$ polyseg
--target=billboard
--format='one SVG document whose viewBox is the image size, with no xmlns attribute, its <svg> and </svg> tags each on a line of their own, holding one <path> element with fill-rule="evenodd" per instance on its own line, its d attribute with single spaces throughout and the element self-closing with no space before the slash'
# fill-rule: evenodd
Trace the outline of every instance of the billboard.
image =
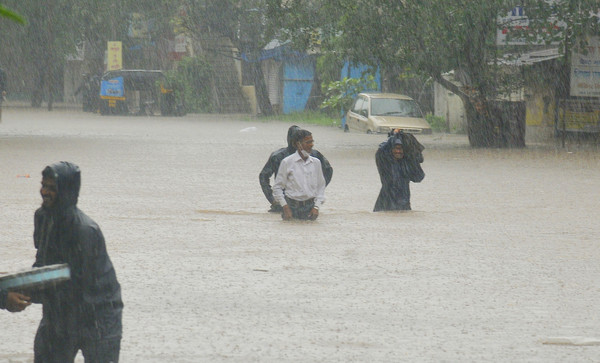
<svg viewBox="0 0 600 363">
<path fill-rule="evenodd" d="M 595 97 L 600 97 L 600 37 L 596 36 L 587 38 L 587 45 L 583 48 L 578 47 L 573 49 L 571 59 L 570 94 L 572 96 Z"/>
<path fill-rule="evenodd" d="M 118 41 L 107 41 L 107 70 L 109 71 L 118 70 L 122 69 L 122 42 Z"/>
<path fill-rule="evenodd" d="M 567 25 L 562 21 L 558 21 L 553 17 L 547 18 L 546 25 L 543 29 L 534 29 L 530 28 L 531 22 L 522 6 L 517 6 L 502 16 L 499 16 L 497 20 L 497 28 L 496 45 L 543 45 L 545 44 L 556 45 L 560 43 L 556 39 Z M 548 42 L 545 38 L 551 37 L 553 40 Z M 544 33 L 544 36 L 540 35 L 540 32 Z"/>
<path fill-rule="evenodd" d="M 101 98 L 106 99 L 124 99 L 124 88 L 123 77 L 117 77 L 115 78 L 101 81 L 101 89 L 100 94 Z"/>
</svg>

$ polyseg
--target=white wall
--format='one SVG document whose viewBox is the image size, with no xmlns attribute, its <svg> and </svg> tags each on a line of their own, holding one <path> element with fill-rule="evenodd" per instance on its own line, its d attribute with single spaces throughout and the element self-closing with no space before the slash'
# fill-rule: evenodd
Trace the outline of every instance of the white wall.
<svg viewBox="0 0 600 363">
<path fill-rule="evenodd" d="M 444 118 L 449 126 L 449 131 L 453 133 L 465 133 L 467 128 L 466 115 L 462 101 L 459 96 L 446 89 L 436 82 L 434 85 L 434 115 L 444 117 Z"/>
</svg>

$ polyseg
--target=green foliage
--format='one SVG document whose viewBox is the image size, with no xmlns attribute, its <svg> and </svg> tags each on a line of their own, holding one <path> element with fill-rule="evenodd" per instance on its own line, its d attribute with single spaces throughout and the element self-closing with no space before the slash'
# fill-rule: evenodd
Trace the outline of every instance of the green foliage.
<svg viewBox="0 0 600 363">
<path fill-rule="evenodd" d="M 371 74 L 360 78 L 351 78 L 345 77 L 340 81 L 335 81 L 322 84 L 322 90 L 325 98 L 320 108 L 325 110 L 332 115 L 339 115 L 350 108 L 354 98 L 357 94 L 366 90 L 372 90 L 377 89 L 377 84 Z"/>
<path fill-rule="evenodd" d="M 447 132 L 448 130 L 445 118 L 441 116 L 436 116 L 430 113 L 428 113 L 425 117 L 425 118 L 431 127 L 433 131 L 438 132 Z"/>
<path fill-rule="evenodd" d="M 354 0 L 270 0 L 269 5 L 290 16 L 282 20 L 283 34 L 293 41 L 303 45 L 303 37 L 313 29 L 322 29 L 321 51 L 333 52 L 338 56 L 358 63 L 382 66 L 386 87 L 397 69 L 409 69 L 419 75 L 425 75 L 460 96 L 468 110 L 467 117 L 470 123 L 482 119 L 481 128 L 468 128 L 469 140 L 473 146 L 503 145 L 513 137 L 502 134 L 511 132 L 505 116 L 493 112 L 493 101 L 522 88 L 522 76 L 517 72 L 506 72 L 503 63 L 497 60 L 513 50 L 497 45 L 498 18 L 520 4 L 525 8 L 531 24 L 522 30 L 525 34 L 515 34 L 532 42 L 530 49 L 541 40 L 546 44 L 560 42 L 563 65 L 567 65 L 570 52 L 584 35 L 599 34 L 598 0 L 562 0 L 558 1 L 538 0 L 519 2 L 508 0 L 469 1 L 463 0 L 440 0 L 430 1 L 408 0 L 397 1 L 381 0 L 358 1 Z M 345 104 L 342 95 L 329 96 L 329 107 Z M 457 85 L 444 76 L 452 71 Z M 560 31 L 562 22 L 566 24 L 565 31 Z M 569 74 L 559 74 L 565 79 Z M 518 52 L 528 51 L 521 47 Z"/>
<path fill-rule="evenodd" d="M 328 84 L 335 81 L 340 79 L 340 75 L 344 62 L 338 55 L 334 53 L 329 52 L 321 55 L 317 58 L 316 63 L 316 72 L 318 75 L 318 79 L 323 83 Z"/>
<path fill-rule="evenodd" d="M 265 45 L 275 38 L 271 19 L 267 17 L 266 0 L 221 0 L 215 1 L 203 0 L 199 1 L 183 0 L 185 10 L 181 18 L 181 27 L 185 29 L 188 34 L 201 44 L 202 52 L 213 53 L 207 57 L 214 62 L 218 62 L 218 58 L 228 56 L 234 56 L 239 59 L 244 55 L 249 59 L 257 59 Z M 257 102 L 262 114 L 267 115 L 274 113 L 268 96 L 265 78 L 260 75 L 262 69 L 251 64 L 247 64 L 249 68 L 253 68 L 252 77 L 255 88 L 255 94 Z M 225 44 L 220 38 L 227 38 L 236 50 L 235 55 L 231 53 L 230 46 Z M 219 81 L 214 86 L 218 87 Z M 215 76 L 215 79 L 223 78 Z"/>
<path fill-rule="evenodd" d="M 0 4 L 0 17 L 4 17 L 12 20 L 21 24 L 25 24 L 25 22 L 24 18 L 19 15 L 19 14 L 4 7 Z"/>
<path fill-rule="evenodd" d="M 166 71 L 167 82 L 168 86 L 174 90 L 176 99 L 183 99 L 187 112 L 212 112 L 211 103 L 210 82 L 211 66 L 204 58 L 198 57 L 186 57 L 181 60 L 176 70 Z"/>
</svg>

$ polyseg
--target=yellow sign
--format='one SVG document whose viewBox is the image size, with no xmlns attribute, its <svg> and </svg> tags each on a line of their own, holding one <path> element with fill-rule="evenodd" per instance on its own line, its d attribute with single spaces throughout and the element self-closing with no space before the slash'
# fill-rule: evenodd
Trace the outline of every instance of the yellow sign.
<svg viewBox="0 0 600 363">
<path fill-rule="evenodd" d="M 122 69 L 122 41 L 108 41 L 107 52 L 107 70 L 109 71 Z"/>
</svg>

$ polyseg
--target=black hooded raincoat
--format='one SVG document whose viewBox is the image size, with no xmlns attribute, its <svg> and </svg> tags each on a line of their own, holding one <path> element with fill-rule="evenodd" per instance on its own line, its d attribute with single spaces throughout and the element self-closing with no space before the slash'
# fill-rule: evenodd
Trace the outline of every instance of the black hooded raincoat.
<svg viewBox="0 0 600 363">
<path fill-rule="evenodd" d="M 76 165 L 66 162 L 59 162 L 44 168 L 43 176 L 55 179 L 58 189 L 57 202 L 50 208 L 41 207 L 35 213 L 34 243 L 37 251 L 34 267 L 65 263 L 69 265 L 71 273 L 70 280 L 33 297 L 35 302 L 43 303 L 43 314 L 36 339 L 36 346 L 39 339 L 45 340 L 84 339 L 98 340 L 120 338 L 122 333 L 122 324 L 121 319 L 123 306 L 120 287 L 112 264 L 107 252 L 103 235 L 98 225 L 76 206 L 80 187 L 80 171 Z"/>
<path fill-rule="evenodd" d="M 420 164 L 424 161 L 422 153 L 424 148 L 416 139 L 412 134 L 401 133 L 389 137 L 387 141 L 381 143 L 376 153 L 376 163 L 382 185 L 380 192 L 374 207 L 374 211 L 395 210 L 411 210 L 409 182 L 421 182 L 425 176 Z M 395 138 L 400 138 L 404 149 L 404 157 L 397 161 L 392 154 Z"/>
<path fill-rule="evenodd" d="M 0 309 L 5 309 L 6 307 L 6 300 L 8 296 L 8 291 L 0 288 Z"/>
</svg>

